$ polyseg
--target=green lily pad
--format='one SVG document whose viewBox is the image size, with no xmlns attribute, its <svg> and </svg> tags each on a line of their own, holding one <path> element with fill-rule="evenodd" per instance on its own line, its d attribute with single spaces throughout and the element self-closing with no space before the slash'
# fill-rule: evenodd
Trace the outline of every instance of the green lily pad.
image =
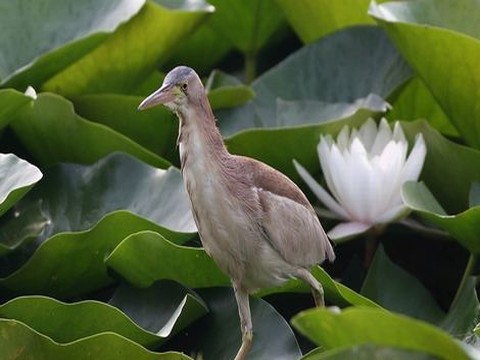
<svg viewBox="0 0 480 360">
<path fill-rule="evenodd" d="M 480 221 L 480 206 L 473 207 L 455 215 L 446 215 L 442 208 L 426 186 L 423 183 L 409 182 L 402 187 L 402 197 L 405 204 L 414 211 L 445 230 L 471 252 L 475 254 L 480 254 L 480 235 L 478 231 L 478 225 Z"/>
<path fill-rule="evenodd" d="M 0 305 L 0 318 L 14 319 L 23 323 L 59 343 L 66 343 L 101 333 L 112 332 L 120 335 L 144 346 L 149 346 L 160 341 L 156 335 L 142 329 L 116 307 L 101 302 L 90 300 L 72 303 L 68 304 L 46 296 L 27 296 L 14 299 Z"/>
<path fill-rule="evenodd" d="M 35 241 L 49 224 L 49 220 L 42 211 L 41 206 L 41 201 L 26 204 L 25 206 L 16 204 L 13 209 L 13 216 L 8 220 L 4 220 L 4 222 L 0 228 L 0 256 L 10 253 Z"/>
<path fill-rule="evenodd" d="M 251 84 L 256 96 L 252 102 L 236 110 L 217 114 L 223 134 L 229 135 L 242 129 L 257 127 L 277 127 L 278 99 L 286 101 L 320 101 L 326 103 L 353 103 L 357 100 L 365 98 L 374 93 L 381 98 L 386 99 L 411 76 L 411 71 L 381 29 L 365 26 L 343 30 L 302 48 L 265 73 Z M 296 125 L 302 124 L 299 120 Z"/>
<path fill-rule="evenodd" d="M 204 1 L 188 2 L 174 2 L 166 0 L 147 1 L 139 13 L 96 48 L 76 62 L 47 81 L 42 89 L 68 96 L 97 93 L 122 93 L 127 94 L 138 85 L 164 61 L 168 58 L 169 53 L 198 26 L 214 8 Z"/>
<path fill-rule="evenodd" d="M 58 162 L 92 163 L 101 158 L 115 151 L 122 151 L 130 154 L 148 163 L 158 167 L 165 168 L 170 165 L 167 161 L 156 155 L 124 136 L 103 125 L 91 122 L 79 116 L 75 112 L 71 102 L 55 94 L 44 93 L 38 95 L 32 106 L 23 108 L 17 115 L 15 119 L 11 124 L 15 132 L 33 156 L 43 164 L 48 165 Z"/>
<path fill-rule="evenodd" d="M 177 333 L 207 313 L 208 309 L 205 303 L 196 294 L 179 284 L 173 281 L 163 280 L 155 283 L 148 288 L 144 289 L 135 288 L 125 284 L 118 287 L 109 303 L 114 306 L 120 309 L 144 329 L 153 333 L 162 338 L 170 338 Z"/>
<path fill-rule="evenodd" d="M 466 1 L 459 5 L 450 1 L 442 0 L 427 0 L 425 1 L 396 1 L 377 4 L 374 0 L 370 7 L 370 13 L 386 31 L 398 49 L 423 81 L 454 125 L 469 144 L 480 149 L 480 128 L 479 124 L 480 114 L 477 92 L 480 81 L 480 72 L 477 65 L 480 57 L 480 32 L 476 22 L 480 14 L 480 5 L 474 1 Z"/>
<path fill-rule="evenodd" d="M 74 99 L 75 108 L 79 115 L 87 119 L 102 124 L 127 137 L 151 152 L 159 156 L 173 164 L 179 165 L 178 152 L 176 148 L 176 140 L 178 132 L 178 122 L 174 115 L 166 108 L 162 106 L 158 106 L 148 111 L 137 111 L 138 106 L 144 97 L 114 94 L 96 94 L 80 96 Z M 156 89 L 152 87 L 149 91 Z"/>
<path fill-rule="evenodd" d="M 289 22 L 304 43 L 310 43 L 326 35 L 347 27 L 358 25 L 374 25 L 375 23 L 368 15 L 367 11 L 370 0 L 337 0 L 333 1 L 327 0 L 304 0 L 300 1 L 292 0 L 277 0 L 277 2 L 282 9 Z"/>
<path fill-rule="evenodd" d="M 479 335 L 475 330 L 478 320 L 480 320 L 480 303 L 477 296 L 476 285 L 476 278 L 471 275 L 466 281 L 465 285 L 461 288 L 447 315 L 440 324 L 440 327 L 449 333 L 454 337 L 466 343 L 478 348 Z"/>
<path fill-rule="evenodd" d="M 446 333 L 432 325 L 405 316 L 371 308 L 355 307 L 341 311 L 325 309 L 315 309 L 302 312 L 292 320 L 293 326 L 315 343 L 322 346 L 326 350 L 357 345 L 370 344 L 419 351 L 433 355 L 437 358 L 448 360 L 453 359 L 464 360 L 471 359 L 460 345 Z"/>
<path fill-rule="evenodd" d="M 230 282 L 227 276 L 222 273 L 214 262 L 205 252 L 202 248 L 187 247 L 174 244 L 158 233 L 149 231 L 144 231 L 133 234 L 120 243 L 105 260 L 106 264 L 130 283 L 139 287 L 148 287 L 156 281 L 162 279 L 174 280 L 188 287 L 197 288 L 228 285 Z"/>
<path fill-rule="evenodd" d="M 386 360 L 384 359 L 393 360 L 435 360 L 433 356 L 420 352 L 385 346 L 381 346 L 370 344 L 366 344 L 364 345 L 355 345 L 343 348 L 337 348 L 332 350 L 326 351 L 320 348 L 318 348 L 304 356 L 301 360 Z"/>
<path fill-rule="evenodd" d="M 415 136 L 420 132 L 423 134 L 427 148 L 427 154 L 420 179 L 424 182 L 447 213 L 454 214 L 465 211 L 469 206 L 469 194 L 472 183 L 480 180 L 480 151 L 460 145 L 448 140 L 433 129 L 424 121 L 417 121 L 413 122 L 402 122 L 402 126 L 410 143 L 412 143 Z"/>
<path fill-rule="evenodd" d="M 445 315 L 430 293 L 427 290 L 416 278 L 395 264 L 389 259 L 382 246 L 377 249 L 365 280 L 363 284 L 361 293 L 365 296 L 379 304 L 387 309 L 433 323 L 438 323 Z M 395 278 L 395 282 L 390 280 Z"/>
<path fill-rule="evenodd" d="M 243 104 L 254 97 L 254 92 L 249 86 L 245 85 L 232 76 L 217 70 L 215 70 L 210 75 L 205 85 L 209 101 L 213 109 L 232 108 Z"/>
<path fill-rule="evenodd" d="M 153 223 L 126 211 L 117 211 L 106 216 L 90 230 L 71 233 L 59 233 L 41 244 L 29 260 L 16 271 L 4 278 L 0 279 L 0 288 L 12 295 L 37 294 L 49 295 L 59 298 L 69 298 L 85 294 L 113 283 L 114 279 L 108 274 L 104 259 L 124 238 L 133 233 L 147 229 L 161 232 L 165 230 Z"/>
<path fill-rule="evenodd" d="M 73 3 L 55 0 L 42 0 L 28 5 L 21 0 L 15 0 L 3 4 L 0 13 L 0 21 L 3 30 L 0 36 L 0 46 L 2 50 L 0 64 L 0 77 L 3 85 L 11 86 L 23 90 L 29 85 L 38 86 L 42 82 L 57 72 L 63 69 L 96 47 L 121 25 L 137 13 L 144 4 L 145 0 L 123 1 L 103 1 L 91 0 Z"/>
<path fill-rule="evenodd" d="M 25 195 L 43 176 L 41 171 L 35 166 L 13 154 L 0 154 L 0 215 L 4 214 L 8 209 Z"/>
<path fill-rule="evenodd" d="M 59 343 L 67 343 L 101 333 L 110 332 L 118 334 L 146 347 L 157 347 L 168 337 L 184 328 L 206 313 L 207 309 L 201 300 L 176 283 L 157 283 L 152 288 L 141 290 L 122 285 L 115 293 L 109 304 L 97 301 L 89 300 L 67 304 L 52 298 L 41 296 L 30 296 L 15 298 L 0 306 L 0 317 L 18 320 Z"/>
<path fill-rule="evenodd" d="M 241 336 L 237 305 L 234 297 L 233 290 L 228 288 L 199 289 L 199 294 L 205 301 L 210 311 L 193 330 L 193 339 L 192 352 L 206 359 L 233 359 L 241 344 Z M 250 298 L 250 304 L 254 334 L 252 347 L 247 358 L 253 360 L 268 359 L 299 359 L 301 353 L 296 339 L 292 330 L 284 318 L 269 304 L 262 299 Z"/>
<path fill-rule="evenodd" d="M 414 76 L 401 91 L 399 95 L 395 99 L 392 104 L 392 110 L 386 114 L 387 119 L 394 121 L 400 120 L 407 121 L 411 121 L 419 119 L 426 119 L 430 125 L 442 133 L 448 136 L 458 137 L 459 133 L 452 124 L 430 92 L 418 76 Z"/>
<path fill-rule="evenodd" d="M 255 53 L 265 45 L 275 31 L 282 25 L 284 17 L 282 12 L 274 0 L 267 0 L 260 2 L 253 0 L 234 0 L 227 2 L 219 0 L 210 0 L 209 2 L 215 6 L 215 13 L 209 20 L 208 25 L 218 33 L 228 39 L 231 44 L 243 53 Z"/>
<path fill-rule="evenodd" d="M 117 153 L 100 160 L 92 165 L 62 164 L 52 167 L 46 172 L 44 180 L 29 196 L 23 199 L 21 203 L 28 203 L 42 201 L 42 207 L 50 222 L 43 235 L 42 240 L 62 232 L 81 231 L 90 229 L 106 215 L 118 210 L 127 210 L 156 223 L 163 228 L 162 233 L 173 241 L 183 241 L 191 237 L 197 230 L 191 212 L 190 203 L 184 187 L 180 171 L 172 167 L 167 170 L 159 169 L 150 166 L 124 154 Z M 56 190 L 62 188 L 61 192 Z"/>
<path fill-rule="evenodd" d="M 0 319 L 0 357 L 6 359 L 20 358 L 25 359 L 48 360 L 62 359 L 79 360 L 92 360 L 96 359 L 109 360 L 127 360 L 131 359 L 142 360 L 192 360 L 188 356 L 175 352 L 158 353 L 149 351 L 137 344 L 119 335 L 112 333 L 104 333 L 85 338 L 66 344 L 59 344 L 48 337 L 36 331 L 19 321 L 8 319 Z"/>
<path fill-rule="evenodd" d="M 174 51 L 171 56 L 163 66 L 164 69 L 170 69 L 180 64 L 187 64 L 199 74 L 203 75 L 208 73 L 234 48 L 229 40 L 220 33 L 208 25 L 212 17 L 218 16 L 218 12 L 214 12 L 192 35 L 184 39 Z"/>
<path fill-rule="evenodd" d="M 32 100 L 30 97 L 23 94 L 13 89 L 0 89 L 0 129 L 2 129 L 12 121 L 15 116 L 15 113 L 22 107 Z"/>
</svg>

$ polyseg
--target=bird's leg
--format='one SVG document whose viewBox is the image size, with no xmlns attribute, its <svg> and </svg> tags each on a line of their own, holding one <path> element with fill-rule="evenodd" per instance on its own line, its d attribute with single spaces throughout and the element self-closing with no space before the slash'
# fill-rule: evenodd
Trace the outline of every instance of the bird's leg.
<svg viewBox="0 0 480 360">
<path fill-rule="evenodd" d="M 321 284 L 307 269 L 302 268 L 298 270 L 296 276 L 300 279 L 304 281 L 311 287 L 314 300 L 316 307 L 325 307 L 324 296 L 324 292 L 323 288 Z"/>
<path fill-rule="evenodd" d="M 234 283 L 233 285 L 239 313 L 241 330 L 242 334 L 242 344 L 234 360 L 245 360 L 246 356 L 252 345 L 253 337 L 252 325 L 251 316 L 248 293 L 240 286 Z"/>
</svg>

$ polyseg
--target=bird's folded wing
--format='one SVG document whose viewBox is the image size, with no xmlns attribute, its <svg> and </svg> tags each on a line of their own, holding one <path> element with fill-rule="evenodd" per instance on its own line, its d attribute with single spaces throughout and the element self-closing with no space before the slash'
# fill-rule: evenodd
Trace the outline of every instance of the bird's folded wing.
<svg viewBox="0 0 480 360">
<path fill-rule="evenodd" d="M 305 267 L 311 266 L 324 261 L 327 257 L 332 262 L 334 258 L 334 253 L 327 236 L 314 212 L 310 209 L 289 198 L 259 188 L 257 191 L 263 212 L 262 221 L 261 225 L 265 232 L 265 236 L 275 250 L 289 263 L 293 265 Z"/>
</svg>

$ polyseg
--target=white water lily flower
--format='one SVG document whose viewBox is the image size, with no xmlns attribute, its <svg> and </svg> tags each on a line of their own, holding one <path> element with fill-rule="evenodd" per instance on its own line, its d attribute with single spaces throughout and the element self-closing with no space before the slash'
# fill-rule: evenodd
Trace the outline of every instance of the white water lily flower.
<svg viewBox="0 0 480 360">
<path fill-rule="evenodd" d="M 328 234 L 332 239 L 346 238 L 366 231 L 373 227 L 395 221 L 407 215 L 408 211 L 401 198 L 401 188 L 406 181 L 417 180 L 423 167 L 426 154 L 426 147 L 422 134 L 416 136 L 414 146 L 407 157 L 408 143 L 400 123 L 396 122 L 393 128 L 393 132 L 385 119 L 381 119 L 378 130 L 374 120 L 370 119 L 358 130 L 345 126 L 340 132 L 335 142 L 330 135 L 322 136 L 317 148 L 323 173 L 330 193 L 315 181 L 312 177 L 302 166 L 295 162 L 296 170 L 315 194 L 335 216 L 344 221 L 333 228 Z"/>
</svg>

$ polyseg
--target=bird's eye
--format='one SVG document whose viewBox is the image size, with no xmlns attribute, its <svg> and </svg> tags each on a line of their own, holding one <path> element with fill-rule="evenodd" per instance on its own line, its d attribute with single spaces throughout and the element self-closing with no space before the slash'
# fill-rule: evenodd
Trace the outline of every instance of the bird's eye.
<svg viewBox="0 0 480 360">
<path fill-rule="evenodd" d="M 183 83 L 181 86 L 181 89 L 185 92 L 187 89 L 187 83 Z"/>
</svg>

